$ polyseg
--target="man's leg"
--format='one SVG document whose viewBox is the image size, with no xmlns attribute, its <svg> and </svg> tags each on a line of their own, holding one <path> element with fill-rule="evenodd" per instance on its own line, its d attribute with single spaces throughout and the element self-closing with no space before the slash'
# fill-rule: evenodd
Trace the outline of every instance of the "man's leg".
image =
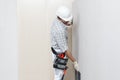
<svg viewBox="0 0 120 80">
<path fill-rule="evenodd" d="M 59 69 L 54 69 L 54 80 L 63 80 L 64 76 L 64 71 Z"/>
<path fill-rule="evenodd" d="M 62 70 L 54 68 L 54 80 L 63 80 L 64 76 L 63 78 L 64 73 L 64 70 Z M 52 52 L 52 56 L 53 60 L 52 60 L 54 64 L 54 62 L 55 58 L 56 60 L 56 54 L 55 56 Z"/>
</svg>

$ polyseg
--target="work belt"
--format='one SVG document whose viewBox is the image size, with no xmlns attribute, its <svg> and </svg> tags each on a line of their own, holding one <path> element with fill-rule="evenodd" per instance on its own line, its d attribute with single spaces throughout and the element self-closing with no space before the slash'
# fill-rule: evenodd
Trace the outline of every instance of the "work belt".
<svg viewBox="0 0 120 80">
<path fill-rule="evenodd" d="M 52 46 L 51 49 L 54 55 L 55 53 L 56 57 L 56 58 L 54 62 L 53 67 L 58 69 L 65 70 L 69 67 L 65 66 L 67 65 L 68 59 L 63 58 L 65 57 L 65 53 L 58 54 L 54 49 Z"/>
</svg>

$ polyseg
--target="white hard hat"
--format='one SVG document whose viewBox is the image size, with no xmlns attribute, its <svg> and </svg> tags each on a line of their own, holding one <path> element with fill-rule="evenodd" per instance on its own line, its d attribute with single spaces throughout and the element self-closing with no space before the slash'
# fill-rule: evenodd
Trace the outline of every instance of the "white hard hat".
<svg viewBox="0 0 120 80">
<path fill-rule="evenodd" d="M 70 21 L 74 18 L 73 17 L 70 11 L 67 7 L 63 6 L 61 6 L 61 8 L 60 6 L 56 12 L 56 16 L 58 16 L 62 19 L 66 21 Z"/>
</svg>

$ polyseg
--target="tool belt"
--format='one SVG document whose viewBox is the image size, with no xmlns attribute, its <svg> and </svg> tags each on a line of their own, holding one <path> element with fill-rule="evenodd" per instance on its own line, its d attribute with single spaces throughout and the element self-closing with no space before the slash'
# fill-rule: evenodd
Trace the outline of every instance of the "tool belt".
<svg viewBox="0 0 120 80">
<path fill-rule="evenodd" d="M 54 62 L 53 67 L 58 69 L 65 70 L 69 67 L 65 66 L 67 65 L 68 59 L 64 59 L 65 55 L 65 53 L 58 54 L 53 48 L 52 46 L 51 49 L 54 55 L 55 53 L 56 57 L 56 58 Z"/>
</svg>

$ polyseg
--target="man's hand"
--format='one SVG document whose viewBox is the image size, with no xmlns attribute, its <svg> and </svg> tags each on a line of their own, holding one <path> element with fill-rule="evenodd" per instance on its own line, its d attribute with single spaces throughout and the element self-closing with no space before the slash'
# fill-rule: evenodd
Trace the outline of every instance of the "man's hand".
<svg viewBox="0 0 120 80">
<path fill-rule="evenodd" d="M 67 50 L 65 53 L 67 56 L 73 63 L 75 70 L 79 71 L 79 66 L 77 62 L 70 52 Z"/>
<path fill-rule="evenodd" d="M 79 71 L 79 66 L 76 60 L 75 62 L 74 60 L 73 65 L 76 71 Z"/>
</svg>

